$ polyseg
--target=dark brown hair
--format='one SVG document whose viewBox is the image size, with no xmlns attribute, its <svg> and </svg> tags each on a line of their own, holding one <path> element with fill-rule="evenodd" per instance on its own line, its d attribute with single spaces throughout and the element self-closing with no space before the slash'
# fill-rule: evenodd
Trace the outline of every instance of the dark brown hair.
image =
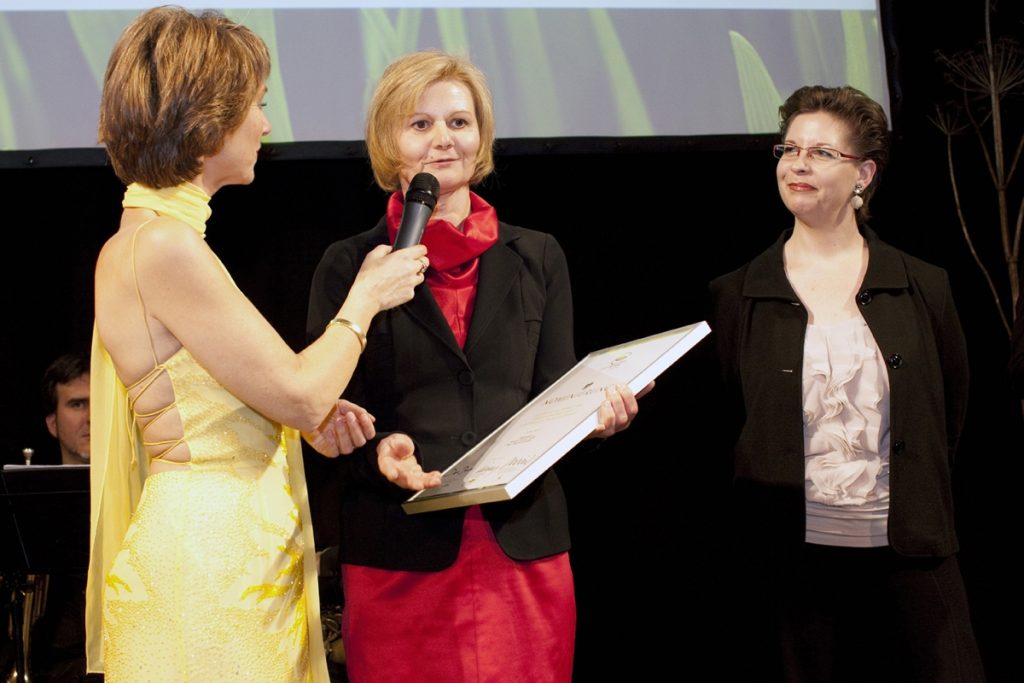
<svg viewBox="0 0 1024 683">
<path fill-rule="evenodd" d="M 848 130 L 851 149 L 842 151 L 871 160 L 876 164 L 876 172 L 873 181 L 864 190 L 862 196 L 864 202 L 862 208 L 856 212 L 858 224 L 869 217 L 869 202 L 878 184 L 880 174 L 888 161 L 889 149 L 889 136 L 887 116 L 881 106 L 861 91 L 849 86 L 833 87 L 815 85 L 798 88 L 779 108 L 780 131 L 784 141 L 792 120 L 799 115 L 820 112 L 829 114 L 844 122 Z"/>
<path fill-rule="evenodd" d="M 60 356 L 50 364 L 44 373 L 42 384 L 42 396 L 47 416 L 57 411 L 57 386 L 70 383 L 82 376 L 89 374 L 90 370 L 89 361 L 83 353 L 69 353 Z"/>
<path fill-rule="evenodd" d="M 99 140 L 105 147 L 117 176 L 125 183 L 138 182 L 154 188 L 170 187 L 195 178 L 202 169 L 202 158 L 219 152 L 227 135 L 241 125 L 270 71 L 270 57 L 264 42 L 250 30 L 213 11 L 194 14 L 178 7 L 159 7 L 142 13 L 125 29 L 114 48 L 105 75 L 100 107 Z"/>
</svg>

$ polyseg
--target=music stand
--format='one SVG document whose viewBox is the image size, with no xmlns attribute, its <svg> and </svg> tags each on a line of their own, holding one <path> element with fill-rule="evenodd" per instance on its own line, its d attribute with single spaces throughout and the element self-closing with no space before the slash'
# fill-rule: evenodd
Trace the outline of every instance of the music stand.
<svg viewBox="0 0 1024 683">
<path fill-rule="evenodd" d="M 29 588 L 26 575 L 85 572 L 88 566 L 89 508 L 89 465 L 33 466 L 5 465 L 0 476 L 0 568 L 5 584 L 11 587 L 10 605 L 16 652 L 16 681 L 26 681 L 27 662 L 23 639 L 24 593 Z"/>
</svg>

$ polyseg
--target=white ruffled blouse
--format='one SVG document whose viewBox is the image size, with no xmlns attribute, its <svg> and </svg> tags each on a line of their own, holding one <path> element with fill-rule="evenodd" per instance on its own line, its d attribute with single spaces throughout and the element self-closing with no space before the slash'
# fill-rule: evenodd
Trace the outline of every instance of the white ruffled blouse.
<svg viewBox="0 0 1024 683">
<path fill-rule="evenodd" d="M 859 316 L 835 325 L 808 325 L 805 338 L 802 382 L 803 386 L 805 474 L 807 526 L 806 541 L 812 543 L 853 547 L 874 547 L 887 545 L 887 524 L 889 493 L 889 383 L 884 359 L 865 321 Z"/>
</svg>

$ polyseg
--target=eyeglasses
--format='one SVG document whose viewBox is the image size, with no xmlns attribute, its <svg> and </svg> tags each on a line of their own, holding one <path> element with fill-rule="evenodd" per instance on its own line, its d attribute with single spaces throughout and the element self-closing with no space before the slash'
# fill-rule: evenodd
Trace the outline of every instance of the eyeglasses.
<svg viewBox="0 0 1024 683">
<path fill-rule="evenodd" d="M 863 160 L 864 157 L 856 156 L 843 153 L 833 148 L 818 146 L 813 146 L 805 148 L 792 144 L 775 144 L 772 149 L 774 156 L 779 159 L 796 160 L 799 156 L 801 151 L 806 151 L 808 159 L 815 162 L 831 163 L 840 161 L 844 159 L 855 160 Z"/>
</svg>

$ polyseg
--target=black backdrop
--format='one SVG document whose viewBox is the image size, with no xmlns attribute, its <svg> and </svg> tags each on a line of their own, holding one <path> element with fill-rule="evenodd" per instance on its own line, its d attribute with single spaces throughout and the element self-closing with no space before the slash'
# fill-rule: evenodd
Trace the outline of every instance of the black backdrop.
<svg viewBox="0 0 1024 683">
<path fill-rule="evenodd" d="M 567 252 L 575 292 L 577 353 L 704 318 L 706 281 L 738 266 L 766 247 L 790 221 L 776 194 L 769 138 L 732 137 L 687 139 L 502 141 L 495 175 L 479 189 L 507 222 L 552 232 Z M 742 655 L 731 650 L 729 594 L 735 576 L 722 556 L 729 446 L 708 387 L 713 374 L 706 341 L 661 378 L 632 429 L 590 454 L 571 458 L 559 467 L 570 499 L 579 613 L 576 679 L 591 680 L 599 675 L 646 681 L 676 670 L 727 673 Z M 982 32 L 982 1 L 970 0 L 931 18 L 927 32 L 910 3 L 891 3 L 886 10 L 894 80 L 894 158 L 874 202 L 874 228 L 890 243 L 949 270 L 969 346 L 972 376 L 970 412 L 955 471 L 955 492 L 965 574 L 977 633 L 992 680 L 1008 679 L 1018 671 L 1016 616 L 1023 605 L 1019 568 L 1007 560 L 1021 520 L 1015 486 L 1024 476 L 1021 404 L 1010 396 L 1004 370 L 1008 345 L 984 282 L 966 253 L 949 190 L 942 137 L 927 120 L 934 104 L 950 97 L 932 52 L 970 46 Z M 38 384 L 44 367 L 60 352 L 88 348 L 92 317 L 91 272 L 99 247 L 116 225 L 122 186 L 92 151 L 0 154 L 5 262 L 0 279 L 8 306 L 0 360 L 8 385 L 0 398 L 0 458 L 16 462 L 23 446 L 35 447 L 41 460 L 56 454 L 43 426 Z M 247 295 L 296 349 L 302 346 L 308 283 L 326 245 L 375 224 L 386 198 L 376 189 L 359 145 L 334 144 L 269 147 L 252 186 L 225 188 L 215 198 L 207 238 Z M 997 30 L 1021 36 L 1023 9 L 1003 2 Z M 961 173 L 962 182 L 985 188 L 985 175 Z"/>
</svg>

